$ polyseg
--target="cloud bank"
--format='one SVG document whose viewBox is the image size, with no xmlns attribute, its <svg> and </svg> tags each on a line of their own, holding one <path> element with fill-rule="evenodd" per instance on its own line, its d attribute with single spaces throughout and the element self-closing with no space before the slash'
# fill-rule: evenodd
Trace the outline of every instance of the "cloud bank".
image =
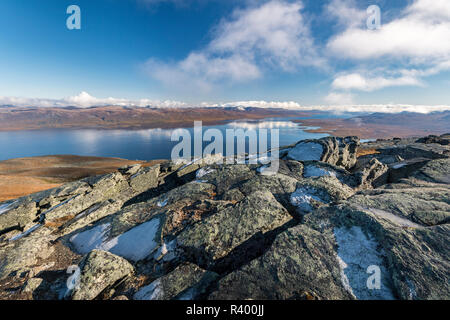
<svg viewBox="0 0 450 320">
<path fill-rule="evenodd" d="M 372 112 L 395 113 L 406 111 L 409 112 L 426 113 L 444 111 L 450 111 L 450 106 L 444 105 L 433 106 L 417 105 L 385 104 L 368 105 L 354 104 L 352 100 L 352 96 L 347 94 L 335 94 L 333 93 L 328 96 L 328 105 L 312 105 L 308 106 L 292 101 L 281 102 L 273 101 L 238 101 L 222 103 L 214 103 L 204 102 L 195 104 L 178 101 L 163 101 L 146 99 L 132 100 L 113 98 L 97 98 L 92 96 L 86 92 L 83 92 L 78 95 L 61 99 L 20 98 L 20 97 L 0 97 L 0 107 L 10 105 L 20 107 L 77 107 L 82 108 L 108 106 L 150 107 L 157 108 L 192 108 L 199 107 L 210 108 L 214 107 L 218 108 L 235 107 L 272 108 L 276 108 L 305 111 L 321 111 L 337 113 L 346 112 Z"/>
<path fill-rule="evenodd" d="M 81 92 L 79 95 L 58 99 L 27 98 L 19 97 L 4 97 L 0 96 L 0 105 L 9 105 L 21 107 L 74 107 L 85 108 L 97 106 L 132 106 L 141 107 L 154 106 L 160 108 L 180 108 L 188 106 L 183 102 L 167 100 L 165 101 L 145 99 L 135 100 L 122 99 L 109 97 L 110 98 L 97 98 L 92 96 L 86 92 Z"/>
</svg>

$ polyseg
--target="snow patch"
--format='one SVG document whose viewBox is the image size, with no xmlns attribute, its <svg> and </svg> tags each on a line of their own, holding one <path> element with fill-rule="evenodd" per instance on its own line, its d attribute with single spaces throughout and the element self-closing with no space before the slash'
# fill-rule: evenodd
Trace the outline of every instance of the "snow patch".
<svg viewBox="0 0 450 320">
<path fill-rule="evenodd" d="M 408 287 L 409 291 L 409 299 L 411 300 L 415 300 L 417 299 L 417 295 L 414 283 L 411 280 L 407 279 L 406 278 L 406 283 Z"/>
<path fill-rule="evenodd" d="M 399 169 L 407 165 L 404 163 L 399 163 L 401 164 L 396 164 L 391 167 L 394 169 Z"/>
<path fill-rule="evenodd" d="M 208 183 L 208 181 L 206 180 L 196 180 L 192 181 L 192 183 Z"/>
<path fill-rule="evenodd" d="M 291 204 L 299 208 L 302 213 L 307 213 L 312 212 L 313 208 L 311 204 L 311 200 L 314 200 L 319 202 L 326 203 L 322 199 L 313 194 L 315 192 L 309 188 L 307 188 L 301 187 L 291 194 L 290 199 Z"/>
<path fill-rule="evenodd" d="M 70 241 L 78 252 L 82 254 L 86 254 L 95 249 L 104 250 L 133 261 L 138 261 L 147 257 L 157 246 L 159 243 L 155 239 L 157 233 L 159 228 L 160 222 L 160 218 L 156 218 L 139 225 L 120 235 L 107 241 L 107 234 L 110 230 L 110 224 L 103 224 L 86 231 L 77 234 L 71 237 Z"/>
<path fill-rule="evenodd" d="M 7 212 L 11 209 L 12 205 L 16 203 L 18 201 L 13 201 L 15 202 L 11 202 L 0 205 L 0 215 L 1 215 Z"/>
<path fill-rule="evenodd" d="M 336 177 L 336 173 L 332 170 L 328 170 L 323 168 L 312 165 L 309 165 L 305 167 L 304 176 L 305 178 L 312 177 L 316 177 L 329 176 Z"/>
<path fill-rule="evenodd" d="M 341 281 L 343 286 L 345 290 L 351 294 L 354 298 L 356 298 L 355 294 L 354 294 L 348 278 L 344 271 L 348 266 L 339 256 L 337 256 L 338 264 L 339 264 Z"/>
<path fill-rule="evenodd" d="M 377 216 L 385 219 L 401 227 L 418 228 L 422 227 L 421 226 L 409 220 L 402 217 L 400 217 L 392 213 L 379 209 L 372 208 L 368 208 L 357 206 L 360 210 L 369 212 Z"/>
<path fill-rule="evenodd" d="M 102 205 L 102 203 L 98 203 L 85 210 L 74 218 L 73 217 L 73 221 L 77 221 L 85 217 L 98 210 Z"/>
<path fill-rule="evenodd" d="M 189 288 L 183 293 L 179 296 L 178 296 L 177 300 L 190 301 L 194 300 L 194 299 L 196 296 L 196 290 L 193 289 L 195 288 Z"/>
<path fill-rule="evenodd" d="M 388 300 L 395 299 L 392 291 L 388 285 L 389 274 L 383 264 L 384 253 L 377 249 L 378 243 L 372 238 L 365 235 L 360 227 L 354 226 L 350 228 L 335 228 L 334 232 L 338 247 L 338 262 L 340 267 L 342 284 L 346 290 L 360 300 Z M 369 289 L 367 286 L 367 281 L 371 274 L 367 273 L 367 268 L 372 265 L 379 266 L 381 273 L 381 285 L 380 289 Z"/>
<path fill-rule="evenodd" d="M 157 206 L 163 208 L 161 207 L 165 207 L 167 205 L 168 201 L 166 198 L 165 200 L 161 200 L 157 202 Z"/>
<path fill-rule="evenodd" d="M 271 151 L 267 151 L 269 152 L 266 152 L 258 154 L 251 154 L 247 156 L 246 160 L 246 164 L 258 164 L 256 163 L 266 164 L 273 160 L 272 152 Z"/>
<path fill-rule="evenodd" d="M 156 248 L 158 244 L 155 240 L 156 235 L 158 231 L 160 223 L 160 219 L 156 218 L 140 225 L 116 237 L 101 245 L 100 249 L 104 250 L 133 261 L 138 261 L 145 258 Z"/>
<path fill-rule="evenodd" d="M 176 258 L 175 252 L 176 244 L 176 240 L 173 240 L 168 243 L 163 243 L 163 245 L 156 251 L 154 255 L 154 259 L 158 261 L 161 260 L 165 262 L 171 261 L 172 260 Z"/>
<path fill-rule="evenodd" d="M 213 169 L 203 168 L 199 168 L 201 169 L 197 170 L 196 175 L 196 179 L 199 179 L 203 177 L 208 174 L 215 172 L 215 170 Z"/>
<path fill-rule="evenodd" d="M 37 224 L 35 225 L 24 232 L 15 236 L 8 240 L 11 241 L 15 241 L 20 239 L 26 236 L 27 236 L 32 233 L 38 229 L 42 226 L 41 224 Z"/>
<path fill-rule="evenodd" d="M 134 300 L 162 300 L 164 296 L 164 293 L 161 281 L 160 279 L 157 279 L 150 284 L 146 286 L 141 288 L 133 297 Z"/>
<path fill-rule="evenodd" d="M 323 153 L 323 147 L 321 144 L 313 142 L 308 142 L 304 143 L 299 143 L 288 152 L 288 158 L 299 161 L 320 161 Z"/>
<path fill-rule="evenodd" d="M 106 240 L 107 234 L 110 231 L 111 227 L 109 223 L 105 223 L 107 224 L 102 224 L 97 226 L 93 228 L 80 233 L 76 234 L 70 238 L 70 242 L 74 245 L 76 251 L 82 254 L 86 254 L 90 252 L 95 249 L 99 249 Z"/>
</svg>

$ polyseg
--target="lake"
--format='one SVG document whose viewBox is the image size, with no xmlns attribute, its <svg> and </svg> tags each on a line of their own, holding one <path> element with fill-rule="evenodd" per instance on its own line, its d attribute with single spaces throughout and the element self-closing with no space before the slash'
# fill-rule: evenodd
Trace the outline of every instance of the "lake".
<svg viewBox="0 0 450 320">
<path fill-rule="evenodd" d="M 54 130 L 19 131 L 9 132 L 0 132 L 0 160 L 25 157 L 48 155 L 60 155 L 67 154 L 87 156 L 116 157 L 133 160 L 170 159 L 172 149 L 178 142 L 171 142 L 172 132 L 177 129 L 116 130 L 97 130 L 93 129 L 67 130 L 59 129 Z M 225 130 L 238 128 L 247 129 L 279 129 L 280 146 L 289 145 L 300 140 L 320 138 L 328 135 L 304 132 L 305 128 L 293 122 L 293 118 L 274 118 L 254 121 L 233 121 L 222 125 L 204 126 L 203 131 L 212 128 L 219 129 L 225 137 Z M 193 137 L 193 128 L 186 128 L 190 131 Z"/>
</svg>

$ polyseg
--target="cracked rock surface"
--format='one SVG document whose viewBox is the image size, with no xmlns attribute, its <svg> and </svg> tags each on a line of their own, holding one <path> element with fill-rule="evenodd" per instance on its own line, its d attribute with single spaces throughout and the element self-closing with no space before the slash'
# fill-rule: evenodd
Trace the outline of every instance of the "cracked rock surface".
<svg viewBox="0 0 450 320">
<path fill-rule="evenodd" d="M 282 149 L 278 173 L 266 174 L 263 166 L 252 164 L 216 164 L 217 156 L 182 164 L 167 161 L 152 167 L 130 166 L 108 175 L 92 177 L 0 204 L 0 299 L 69 299 L 82 300 L 105 299 L 123 300 L 218 299 L 450 299 L 450 150 L 449 135 L 409 139 L 380 140 L 363 144 L 353 137 L 306 140 Z"/>
</svg>

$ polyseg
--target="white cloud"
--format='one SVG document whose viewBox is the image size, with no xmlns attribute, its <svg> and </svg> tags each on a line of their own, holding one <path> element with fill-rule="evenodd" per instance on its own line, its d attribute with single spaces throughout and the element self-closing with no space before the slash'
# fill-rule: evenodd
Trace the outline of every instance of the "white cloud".
<svg viewBox="0 0 450 320">
<path fill-rule="evenodd" d="M 12 97 L 4 97 L 0 96 L 0 105 L 11 105 L 21 107 L 66 107 L 70 106 L 84 108 L 95 106 L 130 106 L 143 107 L 150 106 L 160 108 L 180 108 L 188 106 L 183 102 L 168 100 L 164 101 L 145 99 L 135 100 L 121 99 L 109 97 L 110 98 L 97 98 L 92 96 L 86 92 L 82 92 L 78 95 L 59 99 L 34 98 Z"/>
<path fill-rule="evenodd" d="M 370 30 L 364 27 L 352 27 L 331 39 L 327 46 L 329 50 L 343 58 L 362 59 L 371 59 L 383 57 L 392 58 L 406 58 L 415 61 L 425 62 L 429 60 L 441 60 L 450 58 L 450 14 L 450 1 L 444 0 L 417 0 L 403 11 L 400 17 L 382 25 L 381 30 Z"/>
<path fill-rule="evenodd" d="M 352 102 L 352 96 L 347 94 L 338 95 L 338 92 L 334 95 L 329 95 L 330 99 L 327 105 L 310 105 L 308 106 L 302 105 L 296 102 L 279 102 L 257 101 L 242 101 L 225 103 L 210 105 L 216 107 L 229 107 L 234 106 L 249 107 L 272 108 L 278 108 L 307 111 L 321 111 L 338 113 L 345 112 L 371 112 L 392 113 L 407 112 L 426 113 L 444 111 L 450 111 L 450 105 L 434 105 L 436 106 L 418 105 L 392 104 L 375 104 L 359 105 Z M 335 100 L 331 101 L 334 96 Z M 343 99 L 347 99 L 347 101 L 341 100 Z"/>
<path fill-rule="evenodd" d="M 320 65 L 321 60 L 318 56 L 308 27 L 301 13 L 303 6 L 301 1 L 290 2 L 284 1 L 270 1 L 258 7 L 235 11 L 232 20 L 223 22 L 219 27 L 215 38 L 210 44 L 208 50 L 221 54 L 227 54 L 239 52 L 239 54 L 252 60 L 257 56 L 261 56 L 265 61 L 286 71 L 295 71 L 298 66 L 305 65 Z"/>
<path fill-rule="evenodd" d="M 221 108 L 230 107 L 276 108 L 306 111 L 348 112 L 377 112 L 396 113 L 404 111 L 412 112 L 427 113 L 437 111 L 450 111 L 450 106 L 444 105 L 431 106 L 421 105 L 382 104 L 374 105 L 357 105 L 353 103 L 351 94 L 334 92 L 328 95 L 327 100 L 327 105 L 312 105 L 306 106 L 294 101 L 239 101 L 220 103 L 213 103 L 205 102 L 192 104 L 184 102 L 167 100 L 163 101 L 146 99 L 134 100 L 115 98 L 97 98 L 92 96 L 85 92 L 83 92 L 76 96 L 60 99 L 25 98 L 13 97 L 0 97 L 0 105 L 12 105 L 20 107 L 63 107 L 72 106 L 84 108 L 95 106 L 127 106 L 142 107 L 151 106 L 157 108 L 172 108 L 217 107 Z"/>
<path fill-rule="evenodd" d="M 329 17 L 330 17 L 338 22 L 338 25 L 348 28 L 361 27 L 365 21 L 366 12 L 357 8 L 355 0 L 331 0 L 325 8 L 325 10 Z"/>
<path fill-rule="evenodd" d="M 429 19 L 430 22 L 433 22 L 437 18 L 439 22 L 442 19 L 450 19 L 450 6 L 448 0 L 421 0 L 415 2 L 410 6 L 406 10 L 407 13 L 412 15 L 421 19 Z"/>
<path fill-rule="evenodd" d="M 345 105 L 352 105 L 354 104 L 353 99 L 353 95 L 348 93 L 344 93 L 332 92 L 326 96 L 324 100 L 330 105 L 340 106 Z"/>
<path fill-rule="evenodd" d="M 356 8 L 353 0 L 333 0 L 330 5 L 332 9 L 336 5 L 344 4 L 340 11 L 342 24 L 346 24 L 346 29 L 331 38 L 327 44 L 329 55 L 337 59 L 349 59 L 357 62 L 359 70 L 337 74 L 332 83 L 332 89 L 347 91 L 355 90 L 368 92 L 396 86 L 425 86 L 423 78 L 450 70 L 450 0 L 416 0 L 411 3 L 400 13 L 398 17 L 382 25 L 380 30 L 370 30 L 363 24 L 353 23 L 352 15 L 359 17 L 362 11 Z"/>
<path fill-rule="evenodd" d="M 355 90 L 366 91 L 368 92 L 381 89 L 386 87 L 399 86 L 419 86 L 423 84 L 413 75 L 405 75 L 397 77 L 387 78 L 379 76 L 371 77 L 366 77 L 358 73 L 352 73 L 350 74 L 341 75 L 335 78 L 332 84 L 333 89 L 350 90 L 354 89 Z"/>
<path fill-rule="evenodd" d="M 183 60 L 173 63 L 168 63 L 151 59 L 144 65 L 145 71 L 152 77 L 173 88 L 190 90 L 194 88 L 209 92 L 217 83 L 237 83 L 261 78 L 266 69 L 274 69 L 289 72 L 297 71 L 301 66 L 323 66 L 324 60 L 318 55 L 308 27 L 304 20 L 301 11 L 303 7 L 301 1 L 290 2 L 281 0 L 274 0 L 240 10 L 236 10 L 230 19 L 222 21 L 215 29 L 213 38 L 205 48 L 191 53 Z"/>
</svg>

